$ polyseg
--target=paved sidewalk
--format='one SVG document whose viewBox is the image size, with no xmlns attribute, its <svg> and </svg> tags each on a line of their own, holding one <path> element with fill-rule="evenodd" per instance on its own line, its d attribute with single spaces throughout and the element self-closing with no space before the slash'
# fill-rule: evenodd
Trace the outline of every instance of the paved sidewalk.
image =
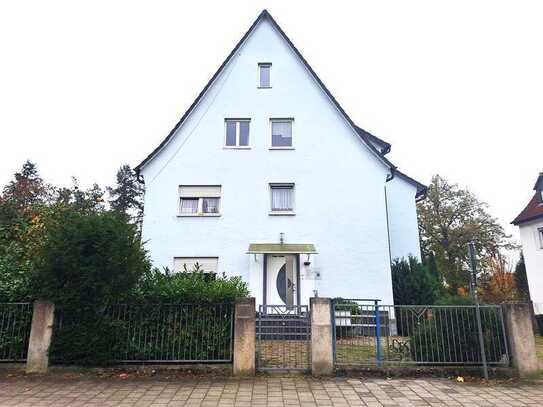
<svg viewBox="0 0 543 407">
<path fill-rule="evenodd" d="M 0 406 L 211 406 L 268 406 L 272 407 L 317 406 L 522 406 L 526 405 L 543 406 L 543 385 L 485 385 L 461 383 L 443 379 L 336 379 L 318 380 L 302 377 L 288 378 L 258 378 L 249 380 L 225 379 L 181 379 L 177 381 L 100 379 L 90 379 L 76 380 L 48 378 L 40 379 L 8 378 L 0 379 Z"/>
</svg>

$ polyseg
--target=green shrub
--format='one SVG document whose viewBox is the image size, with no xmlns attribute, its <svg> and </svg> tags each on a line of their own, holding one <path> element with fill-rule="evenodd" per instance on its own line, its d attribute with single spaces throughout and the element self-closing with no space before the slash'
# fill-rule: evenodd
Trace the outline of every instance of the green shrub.
<svg viewBox="0 0 543 407">
<path fill-rule="evenodd" d="M 122 217 L 113 212 L 96 212 L 82 213 L 67 207 L 55 212 L 46 223 L 47 233 L 36 256 L 35 265 L 32 275 L 32 284 L 34 295 L 39 298 L 45 298 L 55 303 L 58 308 L 82 310 L 100 308 L 125 299 L 133 289 L 142 275 L 149 270 L 150 265 L 135 226 L 126 222 Z"/>
<path fill-rule="evenodd" d="M 195 270 L 187 272 L 173 273 L 167 268 L 162 271 L 155 268 L 144 273 L 133 293 L 132 299 L 137 302 L 166 303 L 211 303 L 232 302 L 250 295 L 247 285 L 240 276 L 212 275 Z"/>
</svg>

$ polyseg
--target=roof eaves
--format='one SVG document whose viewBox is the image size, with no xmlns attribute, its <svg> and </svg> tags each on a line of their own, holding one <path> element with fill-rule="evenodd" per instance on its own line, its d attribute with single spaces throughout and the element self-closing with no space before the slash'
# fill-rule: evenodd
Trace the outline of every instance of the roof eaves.
<svg viewBox="0 0 543 407">
<path fill-rule="evenodd" d="M 416 186 L 417 190 L 417 192 L 415 196 L 415 198 L 419 198 L 423 199 L 426 195 L 428 187 L 405 174 L 400 171 L 396 168 L 395 174 L 401 178 L 415 186 Z"/>
<path fill-rule="evenodd" d="M 378 144 L 381 149 L 380 153 L 383 155 L 388 154 L 391 150 L 391 144 L 370 133 L 358 126 L 354 126 L 358 134 L 363 133 L 367 136 L 369 140 L 376 144 Z"/>
<path fill-rule="evenodd" d="M 510 223 L 512 224 L 516 226 L 517 226 L 524 223 L 536 220 L 540 218 L 543 218 L 543 214 L 539 214 L 526 218 L 522 219 L 518 219 L 520 218 L 520 215 L 514 220 Z"/>
</svg>

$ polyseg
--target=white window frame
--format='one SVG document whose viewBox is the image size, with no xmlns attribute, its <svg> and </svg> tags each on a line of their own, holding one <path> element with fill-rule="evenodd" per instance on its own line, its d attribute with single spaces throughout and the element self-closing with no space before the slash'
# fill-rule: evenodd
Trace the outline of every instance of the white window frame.
<svg viewBox="0 0 543 407">
<path fill-rule="evenodd" d="M 271 69 L 272 71 L 272 63 L 268 62 L 260 62 L 262 63 L 258 63 L 257 68 L 258 72 L 257 73 L 258 80 L 257 87 L 259 89 L 271 89 L 272 87 L 272 83 L 271 79 L 272 75 Z M 268 67 L 269 69 L 269 86 L 261 86 L 261 67 Z"/>
<path fill-rule="evenodd" d="M 538 229 L 537 227 L 537 234 L 539 242 L 539 249 L 542 249 L 543 251 L 543 227 L 539 227 Z"/>
<path fill-rule="evenodd" d="M 175 256 L 173 259 L 173 269 L 174 273 L 177 273 L 184 272 L 184 270 L 179 270 L 179 271 L 175 269 L 176 261 L 178 260 L 182 261 L 183 259 L 190 260 L 195 260 L 195 264 L 199 259 L 202 260 L 211 260 L 215 262 L 216 266 L 215 270 L 213 271 L 203 271 L 204 274 L 217 274 L 218 270 L 218 266 L 219 258 L 218 256 Z M 188 271 L 191 272 L 191 270 Z M 183 263 L 186 264 L 188 263 Z"/>
<path fill-rule="evenodd" d="M 294 118 L 270 118 L 269 122 L 269 139 L 270 145 L 269 150 L 295 150 L 294 135 Z M 287 122 L 291 124 L 291 146 L 273 146 L 273 123 L 285 123 Z"/>
<path fill-rule="evenodd" d="M 291 216 L 295 215 L 296 202 L 295 197 L 295 183 L 269 183 L 268 187 L 269 189 L 270 208 L 269 215 L 272 216 Z M 287 188 L 287 187 L 291 189 L 292 206 L 291 210 L 273 210 L 273 189 L 276 188 Z"/>
<path fill-rule="evenodd" d="M 251 118 L 226 118 L 224 121 L 224 142 L 223 147 L 226 149 L 251 149 Z M 227 130 L 229 122 L 236 122 L 236 145 L 232 146 L 227 145 Z M 249 126 L 248 145 L 246 146 L 240 146 L 240 122 L 248 122 Z"/>
<path fill-rule="evenodd" d="M 221 201 L 222 189 L 221 185 L 179 185 L 178 190 L 178 217 L 217 217 L 221 216 Z M 219 189 L 219 193 L 212 196 L 200 196 L 196 195 L 192 196 L 181 196 L 181 189 L 184 187 L 210 187 Z M 182 199 L 198 199 L 198 205 L 196 213 L 182 213 Z M 203 211 L 203 201 L 208 198 L 218 199 L 217 212 L 215 213 L 208 213 Z"/>
</svg>

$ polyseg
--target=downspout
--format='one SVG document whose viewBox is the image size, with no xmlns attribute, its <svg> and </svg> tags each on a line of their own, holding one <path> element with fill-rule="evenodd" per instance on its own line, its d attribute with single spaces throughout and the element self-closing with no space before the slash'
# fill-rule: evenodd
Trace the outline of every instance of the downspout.
<svg viewBox="0 0 543 407">
<path fill-rule="evenodd" d="M 386 220 L 387 236 L 388 242 L 389 260 L 392 265 L 391 244 L 390 233 L 389 220 L 388 201 L 386 183 L 394 179 L 395 173 L 395 168 L 392 168 L 390 174 L 388 174 L 384 188 L 385 204 Z"/>
</svg>

